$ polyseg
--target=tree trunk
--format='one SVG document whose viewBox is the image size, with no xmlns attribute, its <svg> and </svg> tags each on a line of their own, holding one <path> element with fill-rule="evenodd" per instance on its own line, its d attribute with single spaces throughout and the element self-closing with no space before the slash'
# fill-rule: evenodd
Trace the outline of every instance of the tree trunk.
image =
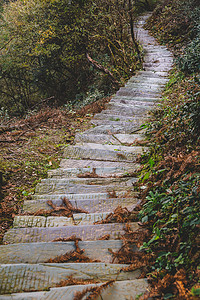
<svg viewBox="0 0 200 300">
<path fill-rule="evenodd" d="M 129 5 L 129 22 L 131 31 L 131 35 L 133 43 L 135 47 L 138 57 L 138 58 L 141 64 L 141 57 L 138 43 L 137 43 L 134 32 L 133 21 L 133 13 L 132 9 L 133 9 L 131 0 L 128 0 L 129 2 L 128 1 Z"/>
</svg>

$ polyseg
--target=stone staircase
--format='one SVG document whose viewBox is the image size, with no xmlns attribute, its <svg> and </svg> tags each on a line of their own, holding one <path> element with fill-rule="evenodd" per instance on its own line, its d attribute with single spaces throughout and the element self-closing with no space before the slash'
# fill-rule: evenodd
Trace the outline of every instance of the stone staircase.
<svg viewBox="0 0 200 300">
<path fill-rule="evenodd" d="M 42 209 L 48 212 L 52 209 L 49 202 L 56 206 L 63 206 L 63 199 L 68 199 L 73 207 L 84 211 L 73 214 L 73 218 L 61 216 L 22 215 L 15 217 L 13 227 L 4 235 L 4 245 L 0 245 L 0 299 L 5 300 L 62 299 L 69 300 L 74 299 L 75 293 L 96 286 L 100 286 L 107 281 L 115 280 L 112 286 L 105 289 L 97 299 L 110 300 L 136 299 L 141 294 L 148 290 L 148 285 L 146 279 L 137 279 L 140 275 L 140 269 L 130 272 L 121 271 L 126 265 L 112 263 L 113 259 L 110 249 L 117 252 L 122 246 L 121 235 L 125 234 L 125 223 L 93 224 L 104 219 L 119 206 L 132 210 L 139 200 L 137 194 L 134 190 L 134 184 L 138 180 L 130 175 L 140 167 L 136 162 L 139 155 L 148 149 L 137 145 L 137 141 L 143 140 L 143 131 L 140 126 L 149 118 L 149 111 L 160 102 L 161 91 L 168 80 L 168 72 L 172 65 L 173 59 L 169 51 L 164 47 L 159 45 L 143 28 L 147 16 L 142 16 L 136 24 L 136 34 L 146 53 L 143 71 L 139 71 L 133 78 L 112 97 L 107 109 L 96 115 L 92 121 L 94 127 L 82 133 L 76 134 L 75 145 L 66 147 L 63 158 L 59 169 L 49 171 L 49 177 L 37 185 L 35 193 L 32 199 L 24 202 L 23 211 L 34 213 Z M 61 263 L 48 261 L 71 251 L 75 250 L 75 241 L 64 241 L 74 235 L 80 239 L 78 245 L 93 262 L 79 263 Z M 82 280 L 95 280 L 99 283 L 94 283 L 57 287 L 62 280 L 66 280 L 70 276 Z M 138 227 L 138 223 L 132 222 L 129 227 L 135 231 Z M 109 240 L 100 240 L 104 235 L 109 235 Z M 85 173 L 89 174 L 88 178 L 84 178 Z M 137 251 L 136 247 L 132 251 Z"/>
</svg>

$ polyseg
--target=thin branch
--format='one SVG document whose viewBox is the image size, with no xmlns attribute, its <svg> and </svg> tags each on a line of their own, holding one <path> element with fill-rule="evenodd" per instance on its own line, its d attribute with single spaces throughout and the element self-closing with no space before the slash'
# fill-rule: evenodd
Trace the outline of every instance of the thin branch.
<svg viewBox="0 0 200 300">
<path fill-rule="evenodd" d="M 104 67 L 96 61 L 91 58 L 88 53 L 86 55 L 88 62 L 92 64 L 94 68 L 95 68 L 101 71 L 109 76 L 112 81 L 116 86 L 120 86 L 120 83 L 116 80 L 112 74 L 108 69 Z"/>
</svg>

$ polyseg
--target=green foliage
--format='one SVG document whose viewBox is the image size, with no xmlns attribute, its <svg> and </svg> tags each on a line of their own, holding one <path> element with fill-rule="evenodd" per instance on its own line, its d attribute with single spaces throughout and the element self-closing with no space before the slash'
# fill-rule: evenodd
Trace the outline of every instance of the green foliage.
<svg viewBox="0 0 200 300">
<path fill-rule="evenodd" d="M 151 270 L 154 271 L 160 272 L 164 270 L 164 273 L 169 272 L 174 275 L 177 269 L 184 265 L 186 269 L 194 268 L 198 266 L 198 259 L 200 253 L 196 252 L 197 247 L 196 243 L 197 243 L 196 239 L 199 233 L 200 217 L 200 196 L 197 190 L 199 183 L 200 174 L 195 174 L 187 181 L 180 181 L 177 188 L 169 192 L 166 188 L 157 188 L 154 192 L 150 192 L 145 205 L 140 213 L 140 218 L 142 222 L 153 222 L 152 237 L 148 242 L 144 243 L 141 249 L 144 249 L 149 252 L 157 252 L 157 256 Z"/>
<path fill-rule="evenodd" d="M 186 72 L 187 73 L 199 72 L 200 70 L 200 24 L 199 26 L 199 33 L 197 37 L 190 42 L 186 48 L 185 47 L 184 53 L 181 57 L 177 59 L 179 65 L 181 70 Z"/>
<path fill-rule="evenodd" d="M 40 99 L 54 99 L 59 105 L 72 101 L 80 102 L 87 97 L 86 93 L 91 90 L 97 90 L 104 95 L 112 92 L 114 87 L 109 77 L 95 70 L 94 65 L 88 63 L 86 56 L 87 52 L 95 60 L 112 73 L 115 79 L 121 82 L 127 80 L 139 65 L 137 56 L 134 49 L 128 27 L 129 22 L 126 2 L 122 1 L 106 0 L 95 1 L 87 0 L 82 1 L 54 0 L 34 0 L 26 1 L 18 0 L 5 5 L 1 26 L 2 34 L 0 40 L 0 46 L 2 50 L 0 61 L 1 66 L 0 77 L 0 106 L 6 106 L 11 112 L 21 113 L 37 104 Z"/>
<path fill-rule="evenodd" d="M 139 214 L 139 218 L 142 223 L 148 227 L 150 235 L 142 245 L 141 250 L 154 257 L 151 266 L 148 270 L 151 277 L 155 276 L 161 280 L 168 274 L 174 276 L 180 269 L 184 269 L 191 288 L 197 280 L 197 269 L 200 259 L 199 243 L 200 213 L 200 172 L 199 139 L 200 129 L 199 88 L 200 82 L 198 74 L 194 74 L 189 77 L 185 77 L 184 73 L 179 71 L 172 74 L 166 87 L 165 96 L 161 105 L 153 114 L 153 122 L 148 125 L 147 135 L 151 140 L 150 152 L 143 157 L 144 166 L 140 176 L 140 183 L 147 185 L 147 191 L 145 204 Z M 175 296 L 168 286 L 170 293 L 166 293 L 163 299 L 171 299 Z M 193 295 L 197 295 L 199 289 L 194 286 L 191 292 Z"/>
</svg>

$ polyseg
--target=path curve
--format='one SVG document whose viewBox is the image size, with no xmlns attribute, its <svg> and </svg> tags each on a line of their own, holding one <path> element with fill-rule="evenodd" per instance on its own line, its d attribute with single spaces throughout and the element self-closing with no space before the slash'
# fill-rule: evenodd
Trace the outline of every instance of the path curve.
<svg viewBox="0 0 200 300">
<path fill-rule="evenodd" d="M 128 176 L 140 167 L 136 162 L 138 155 L 149 149 L 137 145 L 138 141 L 143 139 L 143 132 L 140 127 L 149 117 L 148 112 L 160 101 L 161 93 L 168 79 L 168 72 L 172 66 L 173 58 L 171 53 L 163 46 L 158 45 L 154 38 L 142 27 L 149 15 L 140 18 L 136 25 L 136 35 L 146 53 L 143 66 L 144 70 L 139 72 L 126 83 L 112 98 L 106 109 L 100 113 L 95 115 L 92 121 L 94 127 L 82 133 L 76 134 L 75 145 L 67 146 L 59 169 L 50 171 L 48 178 L 43 180 L 37 185 L 35 194 L 32 200 L 25 201 L 23 208 L 24 212 L 35 212 L 40 209 L 51 210 L 48 201 L 52 201 L 53 205 L 63 206 L 63 197 L 67 198 L 74 207 L 87 211 L 88 213 L 74 213 L 74 219 L 60 216 L 15 216 L 13 227 L 4 236 L 5 245 L 0 246 L 0 300 L 9 300 L 59 299 L 73 300 L 75 293 L 93 285 L 78 285 L 63 287 L 56 287 L 62 280 L 66 280 L 70 276 L 81 280 L 95 279 L 100 281 L 99 285 L 109 280 L 116 280 L 112 286 L 104 290 L 101 296 L 103 300 L 117 300 L 134 299 L 149 288 L 146 279 L 137 279 L 141 273 L 139 269 L 132 272 L 119 272 L 124 265 L 112 263 L 112 256 L 109 250 L 118 251 L 122 245 L 120 237 L 124 232 L 124 224 L 119 223 L 99 224 L 93 224 L 103 219 L 119 205 L 132 210 L 139 200 L 134 189 L 136 178 Z M 85 250 L 84 254 L 91 259 L 101 261 L 90 263 L 47 263 L 48 260 L 74 250 L 75 246 L 73 241 L 52 241 L 59 238 L 66 239 L 73 235 L 82 239 L 79 243 L 79 247 Z M 138 226 L 134 221 L 131 225 L 132 230 L 136 230 Z M 100 240 L 104 235 L 109 235 L 109 240 Z"/>
</svg>

